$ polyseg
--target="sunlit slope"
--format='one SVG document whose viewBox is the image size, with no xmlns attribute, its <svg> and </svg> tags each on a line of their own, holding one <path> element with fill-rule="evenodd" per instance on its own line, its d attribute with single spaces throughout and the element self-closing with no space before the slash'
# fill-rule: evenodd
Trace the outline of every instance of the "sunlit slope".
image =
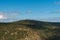
<svg viewBox="0 0 60 40">
<path fill-rule="evenodd" d="M 0 40 L 58 40 L 59 39 L 60 40 L 60 27 L 56 26 L 58 25 L 53 25 L 54 23 L 53 24 L 49 22 L 45 22 L 32 20 L 23 20 L 19 21 L 10 23 L 0 23 Z M 58 24 L 60 24 L 59 22 Z"/>
</svg>

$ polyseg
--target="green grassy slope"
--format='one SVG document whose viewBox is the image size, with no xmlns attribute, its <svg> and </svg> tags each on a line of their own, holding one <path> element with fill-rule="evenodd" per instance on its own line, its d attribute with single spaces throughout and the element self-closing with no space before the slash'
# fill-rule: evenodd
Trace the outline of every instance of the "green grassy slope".
<svg viewBox="0 0 60 40">
<path fill-rule="evenodd" d="M 56 26 L 58 25 L 53 25 L 54 23 L 45 22 L 32 20 L 23 20 L 19 21 L 10 23 L 0 23 L 0 40 L 60 40 L 60 27 Z M 60 24 L 60 23 L 56 23 L 59 24 Z"/>
</svg>

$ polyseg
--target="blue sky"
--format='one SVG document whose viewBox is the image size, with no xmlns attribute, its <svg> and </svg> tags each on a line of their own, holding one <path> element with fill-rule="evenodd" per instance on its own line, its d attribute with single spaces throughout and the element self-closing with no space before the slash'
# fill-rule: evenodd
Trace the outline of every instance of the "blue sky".
<svg viewBox="0 0 60 40">
<path fill-rule="evenodd" d="M 60 19 L 60 0 L 0 0 L 0 21 L 11 21 L 20 20 L 27 19 L 40 20 L 52 21 L 59 21 Z M 54 19 L 55 19 L 56 20 L 54 20 Z"/>
</svg>

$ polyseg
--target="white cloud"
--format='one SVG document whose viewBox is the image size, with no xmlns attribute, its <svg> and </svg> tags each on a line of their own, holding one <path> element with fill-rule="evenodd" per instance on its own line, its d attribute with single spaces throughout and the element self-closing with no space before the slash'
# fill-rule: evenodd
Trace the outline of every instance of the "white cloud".
<svg viewBox="0 0 60 40">
<path fill-rule="evenodd" d="M 0 19 L 7 19 L 7 17 L 3 15 L 0 15 Z"/>
<path fill-rule="evenodd" d="M 60 4 L 60 0 L 59 2 L 54 2 L 54 4 Z"/>
<path fill-rule="evenodd" d="M 60 14 L 60 10 L 57 10 L 49 12 L 50 13 L 56 14 Z"/>
<path fill-rule="evenodd" d="M 58 12 L 60 12 L 60 10 L 55 11 Z"/>
<path fill-rule="evenodd" d="M 0 22 L 9 22 L 17 20 L 17 16 L 18 17 L 21 15 L 19 13 L 21 12 L 0 12 Z"/>
<path fill-rule="evenodd" d="M 0 21 L 3 19 L 7 19 L 7 16 L 4 14 L 7 12 L 0 12 Z"/>
<path fill-rule="evenodd" d="M 42 19 L 43 21 L 54 22 L 60 22 L 60 17 L 54 17 L 50 18 Z"/>
<path fill-rule="evenodd" d="M 5 19 L 14 18 L 18 16 L 19 14 L 18 13 L 20 12 L 0 12 L 0 19 Z"/>
</svg>

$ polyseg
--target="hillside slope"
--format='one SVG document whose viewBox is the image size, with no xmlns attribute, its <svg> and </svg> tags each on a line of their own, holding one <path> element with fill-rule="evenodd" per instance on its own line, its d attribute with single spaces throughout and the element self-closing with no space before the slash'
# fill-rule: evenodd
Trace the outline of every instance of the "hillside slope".
<svg viewBox="0 0 60 40">
<path fill-rule="evenodd" d="M 32 20 L 22 20 L 20 21 L 9 23 L 0 23 L 0 40 L 60 40 L 60 26 L 55 25 L 57 24 L 55 23 L 45 22 Z M 60 23 L 57 23 L 58 24 L 60 24 Z"/>
</svg>

